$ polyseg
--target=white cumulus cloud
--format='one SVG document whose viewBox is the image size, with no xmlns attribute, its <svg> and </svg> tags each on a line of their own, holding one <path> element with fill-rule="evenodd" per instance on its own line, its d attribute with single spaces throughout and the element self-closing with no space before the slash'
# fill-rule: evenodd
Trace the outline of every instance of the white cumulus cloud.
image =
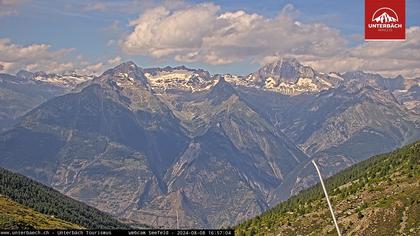
<svg viewBox="0 0 420 236">
<path fill-rule="evenodd" d="M 406 30 L 406 41 L 399 42 L 401 41 L 365 42 L 352 48 L 347 48 L 332 56 L 326 57 L 319 57 L 311 55 L 301 56 L 300 60 L 320 70 L 327 71 L 343 71 L 360 70 L 374 72 L 387 76 L 393 76 L 402 75 L 410 78 L 420 76 L 420 27 L 416 26 L 415 27 L 411 27 Z"/>
<path fill-rule="evenodd" d="M 407 29 L 407 40 L 403 42 L 368 42 L 350 47 L 347 38 L 342 35 L 339 30 L 320 23 L 303 23 L 298 20 L 299 13 L 292 5 L 288 4 L 274 17 L 268 17 L 254 13 L 242 11 L 232 11 L 222 12 L 219 6 L 212 3 L 192 5 L 184 5 L 178 8 L 171 8 L 163 6 L 156 7 L 142 12 L 138 18 L 130 22 L 131 32 L 121 40 L 121 45 L 126 54 L 149 56 L 153 58 L 165 58 L 174 59 L 181 62 L 198 62 L 216 65 L 234 63 L 249 59 L 259 63 L 264 64 L 283 57 L 295 57 L 304 63 L 309 64 L 322 71 L 335 71 L 342 72 L 352 70 L 361 70 L 377 72 L 392 76 L 400 74 L 410 77 L 419 76 L 420 34 L 419 26 Z"/>
<path fill-rule="evenodd" d="M 4 71 L 8 72 L 12 72 L 21 69 L 25 69 L 33 71 L 36 70 L 45 70 L 53 72 L 60 71 L 64 71 L 70 69 L 74 66 L 70 62 L 64 63 L 60 62 L 62 58 L 72 51 L 74 50 L 72 49 L 51 50 L 50 45 L 42 44 L 33 44 L 24 46 L 11 42 L 11 40 L 6 38 L 0 38 L 0 63 L 2 66 Z"/>
<path fill-rule="evenodd" d="M 23 45 L 17 44 L 6 38 L 0 38 L 0 72 L 14 73 L 21 69 L 24 69 L 30 71 L 45 71 L 51 73 L 59 73 L 75 71 L 82 74 L 97 74 L 101 73 L 105 70 L 122 62 L 121 57 L 117 57 L 104 61 L 105 62 L 93 63 L 89 62 L 80 55 L 76 57 L 71 54 L 76 50 L 71 48 L 65 49 L 53 50 L 50 45 L 44 44 L 37 44 Z"/>
<path fill-rule="evenodd" d="M 268 18 L 258 14 L 241 11 L 229 12 L 221 12 L 220 7 L 211 3 L 192 5 L 179 9 L 171 10 L 162 6 L 148 10 L 139 16 L 140 17 L 130 23 L 135 28 L 124 40 L 122 45 L 125 51 L 129 54 L 147 55 L 156 58 L 167 57 L 186 62 L 200 61 L 211 64 L 224 64 L 233 63 L 248 58 L 261 58 L 272 52 L 285 54 L 290 53 L 300 54 L 309 52 L 316 55 L 330 55 L 346 45 L 346 40 L 340 36 L 339 31 L 321 24 L 305 24 L 297 22 L 294 18 L 294 14 L 287 14 L 293 8 L 290 4 L 274 18 Z"/>
</svg>

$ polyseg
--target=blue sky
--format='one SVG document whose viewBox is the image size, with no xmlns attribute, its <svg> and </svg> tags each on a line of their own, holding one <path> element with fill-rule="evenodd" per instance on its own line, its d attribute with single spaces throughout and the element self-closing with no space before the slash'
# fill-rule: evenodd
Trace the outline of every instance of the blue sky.
<svg viewBox="0 0 420 236">
<path fill-rule="evenodd" d="M 0 63 L 5 71 L 15 70 L 19 67 L 38 69 L 48 69 L 48 60 L 58 60 L 69 69 L 80 69 L 84 66 L 97 65 L 97 69 L 102 70 L 120 61 L 132 60 L 140 66 L 145 67 L 183 64 L 192 67 L 204 68 L 213 73 L 224 73 L 245 74 L 250 73 L 269 60 L 276 57 L 293 56 L 296 51 L 298 59 L 323 70 L 328 70 L 327 66 L 316 63 L 332 56 L 348 50 L 345 54 L 357 52 L 357 58 L 350 62 L 348 66 L 333 66 L 330 70 L 343 70 L 360 69 L 393 73 L 375 65 L 366 65 L 367 58 L 362 55 L 361 48 L 366 47 L 363 41 L 364 1 L 310 0 L 277 0 L 245 1 L 241 0 L 221 1 L 137 1 L 133 0 L 115 1 L 95 1 L 0 0 L 0 39 L 9 39 L 3 46 L 11 50 L 16 47 L 23 51 L 33 45 L 48 45 L 46 51 L 55 55 L 48 59 L 42 52 L 44 62 L 41 66 L 29 60 L 0 54 Z M 241 19 L 245 20 L 253 14 L 260 16 L 253 27 L 269 27 L 285 20 L 273 20 L 283 13 L 290 19 L 311 27 L 317 24 L 325 25 L 325 37 L 336 37 L 341 39 L 331 42 L 326 42 L 325 51 L 331 50 L 331 53 L 318 53 L 311 45 L 310 41 L 300 41 L 297 35 L 291 35 L 291 40 L 277 32 L 263 31 L 267 38 L 273 32 L 273 44 L 290 44 L 289 48 L 267 46 L 267 41 L 255 48 L 261 48 L 262 53 L 249 53 L 258 36 L 248 32 L 240 39 L 230 39 L 221 46 L 217 42 L 225 39 L 203 35 L 196 35 L 192 32 L 186 31 L 201 40 L 211 38 L 212 44 L 196 46 L 192 48 L 179 47 L 180 42 L 164 40 L 159 41 L 165 34 L 146 42 L 130 40 L 129 36 L 141 36 L 144 31 L 135 29 L 146 21 L 129 24 L 146 13 L 153 14 L 153 9 L 162 7 L 172 14 L 179 13 L 189 14 L 187 10 L 199 5 L 204 12 L 208 8 L 215 8 L 203 22 L 214 19 L 226 13 L 245 12 Z M 420 26 L 420 0 L 407 0 L 407 28 Z M 418 67 L 413 58 L 404 58 L 411 67 L 395 68 L 394 72 L 404 74 L 413 67 Z M 231 20 L 223 28 L 210 27 L 216 35 L 228 27 L 235 27 Z M 176 27 L 176 23 L 168 16 L 164 16 L 168 18 L 150 24 L 164 23 Z M 315 32 L 309 32 L 312 42 L 323 41 Z M 229 42 L 243 46 L 232 52 L 228 48 Z M 385 43 L 369 46 L 369 48 L 388 47 Z M 409 46 L 418 49 L 418 39 Z M 278 31 L 284 28 L 297 31 L 293 26 L 286 25 Z M 418 37 L 418 30 L 414 30 L 413 37 Z M 329 47 L 343 48 L 336 52 Z M 301 43 L 297 45 L 289 42 L 293 40 Z M 161 32 L 162 28 L 154 28 L 149 31 L 157 30 Z M 198 28 L 208 26 L 193 24 Z M 207 54 L 214 53 L 214 57 L 210 58 Z M 392 47 L 404 46 L 404 42 L 400 44 Z M 148 50 L 149 45 L 156 50 Z M 157 48 L 167 50 L 158 52 Z M 114 59 L 114 63 L 106 63 Z M 151 45 L 155 40 L 157 45 Z M 181 27 L 177 32 L 185 29 Z M 406 75 L 412 76 L 413 72 Z"/>
</svg>

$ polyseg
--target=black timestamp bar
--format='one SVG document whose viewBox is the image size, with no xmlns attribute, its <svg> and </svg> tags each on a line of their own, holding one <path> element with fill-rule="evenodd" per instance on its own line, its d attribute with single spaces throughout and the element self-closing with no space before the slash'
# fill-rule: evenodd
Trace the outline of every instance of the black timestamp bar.
<svg viewBox="0 0 420 236">
<path fill-rule="evenodd" d="M 111 236 L 116 235 L 139 236 L 167 236 L 171 235 L 182 236 L 234 236 L 234 230 L 216 229 L 188 229 L 184 230 L 160 229 L 140 229 L 138 230 L 0 230 L 0 236 L 30 236 L 34 235 L 57 236 L 69 236 L 73 235 L 84 236 Z"/>
</svg>

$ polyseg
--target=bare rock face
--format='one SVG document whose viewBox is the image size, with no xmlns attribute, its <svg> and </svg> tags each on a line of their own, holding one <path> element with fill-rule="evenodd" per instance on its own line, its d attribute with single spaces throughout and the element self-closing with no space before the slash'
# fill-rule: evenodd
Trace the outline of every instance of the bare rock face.
<svg viewBox="0 0 420 236">
<path fill-rule="evenodd" d="M 295 59 L 290 59 L 286 58 L 274 62 L 264 66 L 255 72 L 245 77 L 226 76 L 226 79 L 234 85 L 246 87 L 253 87 L 265 90 L 293 96 L 308 93 L 317 93 L 324 90 L 337 87 L 343 80 L 340 75 L 334 73 L 326 74 L 317 72 L 309 66 L 305 66 L 301 64 Z"/>
<path fill-rule="evenodd" d="M 366 78 L 366 84 L 358 81 L 364 74 L 342 75 L 335 73 L 323 74 L 294 60 L 288 59 L 269 64 L 247 77 L 228 75 L 210 75 L 207 71 L 178 67 L 143 69 L 131 62 L 127 62 L 77 86 L 71 93 L 48 100 L 20 118 L 15 127 L 0 134 L 0 165 L 31 177 L 49 185 L 72 197 L 80 200 L 133 224 L 146 224 L 157 227 L 209 228 L 233 225 L 262 212 L 316 182 L 309 164 L 313 157 L 318 160 L 326 175 L 330 175 L 369 156 L 392 149 L 420 137 L 419 117 L 402 103 L 412 100 L 416 91 L 413 83 L 409 95 L 394 96 L 399 83 L 371 82 L 383 80 L 376 76 Z M 32 75 L 22 72 L 20 76 L 23 81 Z M 383 85 L 391 86 L 394 90 L 384 89 Z"/>
<path fill-rule="evenodd" d="M 266 194 L 281 183 L 283 178 L 296 164 L 308 158 L 284 136 L 239 98 L 235 89 L 221 77 L 217 79 L 214 86 L 186 104 L 195 111 L 189 119 L 179 114 L 184 112 L 173 111 L 172 104 L 161 96 L 156 95 L 142 69 L 131 63 L 124 63 L 89 82 L 80 92 L 68 94 L 46 102 L 23 117 L 19 127 L 3 134 L 0 148 L 5 155 L 1 159 L 2 165 L 30 176 L 52 186 L 68 195 L 133 223 L 151 225 L 159 227 L 176 227 L 176 213 L 181 227 L 218 227 L 231 225 L 259 213 L 268 208 Z M 24 153 L 17 150 L 25 145 Z M 39 153 L 39 157 L 32 157 L 33 152 Z M 202 119 L 195 128 L 197 118 Z"/>
<path fill-rule="evenodd" d="M 298 78 L 302 77 L 305 78 L 315 78 L 315 72 L 311 67 L 301 65 L 296 59 L 283 59 L 278 61 L 274 62 L 263 67 L 253 74 L 256 80 L 260 80 L 260 81 L 264 80 L 269 77 L 272 77 L 278 83 L 285 81 L 289 81 L 293 83 L 297 82 Z"/>
</svg>

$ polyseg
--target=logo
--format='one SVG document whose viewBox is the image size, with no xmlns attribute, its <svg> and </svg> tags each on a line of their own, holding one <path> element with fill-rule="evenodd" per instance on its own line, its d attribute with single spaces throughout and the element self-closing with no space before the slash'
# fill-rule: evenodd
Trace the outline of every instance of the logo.
<svg viewBox="0 0 420 236">
<path fill-rule="evenodd" d="M 381 8 L 376 11 L 375 12 L 372 17 L 372 21 L 379 23 L 398 22 L 398 16 L 395 11 L 390 8 L 384 7 L 382 8 Z"/>
<path fill-rule="evenodd" d="M 368 40 L 388 41 L 389 40 L 405 40 L 405 0 L 365 0 L 365 39 Z"/>
</svg>

